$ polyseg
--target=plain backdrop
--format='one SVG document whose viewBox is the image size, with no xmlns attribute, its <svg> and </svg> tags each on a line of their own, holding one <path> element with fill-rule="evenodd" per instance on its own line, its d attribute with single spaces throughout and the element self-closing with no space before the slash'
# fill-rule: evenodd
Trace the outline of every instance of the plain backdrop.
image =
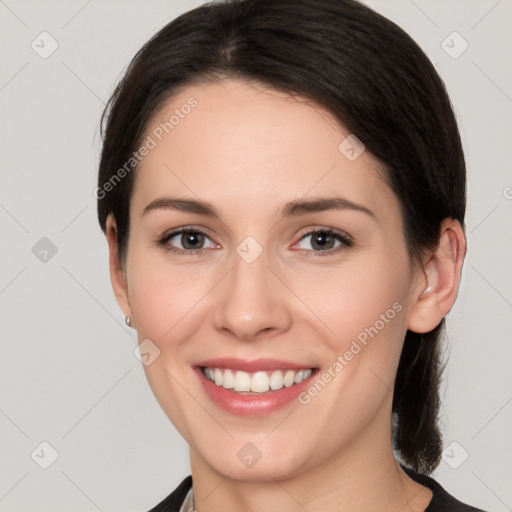
<svg viewBox="0 0 512 512">
<path fill-rule="evenodd" d="M 146 511 L 160 501 L 189 473 L 187 446 L 159 407 L 150 390 L 140 363 L 133 355 L 137 334 L 126 326 L 111 289 L 107 263 L 107 245 L 96 221 L 94 193 L 100 144 L 99 119 L 104 105 L 131 57 L 148 38 L 177 15 L 202 3 L 188 1 L 0 0 L 0 155 L 1 169 L 0 208 L 1 237 L 0 310 L 1 315 L 0 400 L 1 461 L 0 466 L 0 511 Z M 444 79 L 459 120 L 468 166 L 467 256 L 458 301 L 448 317 L 448 362 L 444 384 L 443 420 L 446 452 L 434 477 L 462 501 L 496 512 L 512 511 L 512 437 L 512 342 L 512 226 L 512 58 L 512 0 L 371 0 L 368 4 L 403 27 L 424 49 Z"/>
</svg>

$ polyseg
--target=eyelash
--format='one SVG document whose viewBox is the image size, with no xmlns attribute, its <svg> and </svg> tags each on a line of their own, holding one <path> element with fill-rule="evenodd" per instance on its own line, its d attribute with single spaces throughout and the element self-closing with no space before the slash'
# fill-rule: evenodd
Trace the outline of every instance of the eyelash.
<svg viewBox="0 0 512 512">
<path fill-rule="evenodd" d="M 341 243 L 338 247 L 331 249 L 321 251 L 307 250 L 307 257 L 327 256 L 332 255 L 340 251 L 353 246 L 354 243 L 351 237 L 345 233 L 329 228 L 316 228 L 304 234 L 294 245 L 296 245 L 309 236 L 319 233 L 326 234 L 332 236 Z M 161 247 L 168 252 L 178 255 L 199 255 L 208 249 L 192 249 L 188 250 L 178 248 L 168 245 L 168 241 L 175 236 L 189 233 L 200 234 L 209 239 L 208 235 L 199 229 L 187 228 L 183 228 L 164 235 L 164 236 L 157 241 L 157 246 Z"/>
</svg>

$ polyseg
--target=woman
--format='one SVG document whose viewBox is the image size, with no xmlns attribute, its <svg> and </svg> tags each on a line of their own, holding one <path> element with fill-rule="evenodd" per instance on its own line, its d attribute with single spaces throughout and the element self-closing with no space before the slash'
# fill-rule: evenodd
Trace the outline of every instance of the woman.
<svg viewBox="0 0 512 512">
<path fill-rule="evenodd" d="M 209 4 L 185 13 L 162 29 L 139 51 L 115 91 L 104 114 L 105 127 L 97 190 L 99 222 L 109 242 L 111 278 L 116 297 L 129 325 L 136 328 L 147 378 L 160 405 L 190 446 L 191 475 L 152 511 L 307 510 L 476 511 L 452 497 L 428 475 L 439 464 L 442 444 L 438 423 L 441 331 L 457 294 L 464 256 L 465 164 L 456 122 L 443 83 L 420 48 L 398 26 L 353 0 L 235 0 Z"/>
</svg>

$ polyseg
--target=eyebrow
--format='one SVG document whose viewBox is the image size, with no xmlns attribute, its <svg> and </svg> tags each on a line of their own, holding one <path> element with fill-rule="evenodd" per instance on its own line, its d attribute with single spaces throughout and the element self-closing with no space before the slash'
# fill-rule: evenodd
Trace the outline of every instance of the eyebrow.
<svg viewBox="0 0 512 512">
<path fill-rule="evenodd" d="M 310 213 L 334 210 L 352 210 L 364 213 L 376 219 L 376 215 L 366 207 L 341 197 L 333 197 L 331 198 L 323 198 L 308 200 L 297 200 L 286 203 L 280 212 L 280 217 L 296 217 Z M 204 201 L 184 198 L 172 197 L 161 197 L 154 200 L 147 205 L 142 212 L 142 216 L 153 210 L 161 209 L 174 210 L 201 215 L 213 218 L 220 218 L 220 213 L 214 206 L 209 203 Z"/>
</svg>

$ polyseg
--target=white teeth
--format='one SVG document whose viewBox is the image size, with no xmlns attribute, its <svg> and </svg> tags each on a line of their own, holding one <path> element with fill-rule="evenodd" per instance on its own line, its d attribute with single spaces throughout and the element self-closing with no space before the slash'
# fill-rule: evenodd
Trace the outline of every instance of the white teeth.
<svg viewBox="0 0 512 512">
<path fill-rule="evenodd" d="M 234 388 L 235 378 L 233 372 L 228 369 L 224 371 L 222 382 L 222 386 L 226 389 L 230 389 Z"/>
<path fill-rule="evenodd" d="M 239 392 L 244 390 L 245 392 L 250 391 L 251 387 L 251 378 L 249 374 L 245 372 L 241 371 L 237 371 L 235 375 L 234 384 L 234 390 Z"/>
<path fill-rule="evenodd" d="M 292 370 L 288 370 L 285 375 L 284 378 L 284 386 L 287 387 L 291 387 L 294 383 L 295 376 L 295 372 Z"/>
<path fill-rule="evenodd" d="M 237 392 L 243 392 L 264 393 L 270 390 L 276 391 L 285 387 L 290 387 L 301 382 L 309 377 L 312 373 L 312 369 L 302 370 L 297 371 L 291 370 L 277 370 L 270 372 L 260 371 L 250 374 L 243 371 L 234 371 L 229 369 L 213 368 L 203 368 L 203 372 L 206 377 L 218 386 L 227 389 L 232 389 Z"/>
<path fill-rule="evenodd" d="M 259 371 L 254 374 L 251 379 L 251 392 L 267 392 L 269 389 L 269 377 L 265 371 Z"/>
<path fill-rule="evenodd" d="M 283 376 L 281 372 L 282 371 L 274 371 L 271 375 L 269 384 L 271 389 L 274 390 L 278 390 L 282 388 L 284 384 L 283 380 Z"/>
</svg>

